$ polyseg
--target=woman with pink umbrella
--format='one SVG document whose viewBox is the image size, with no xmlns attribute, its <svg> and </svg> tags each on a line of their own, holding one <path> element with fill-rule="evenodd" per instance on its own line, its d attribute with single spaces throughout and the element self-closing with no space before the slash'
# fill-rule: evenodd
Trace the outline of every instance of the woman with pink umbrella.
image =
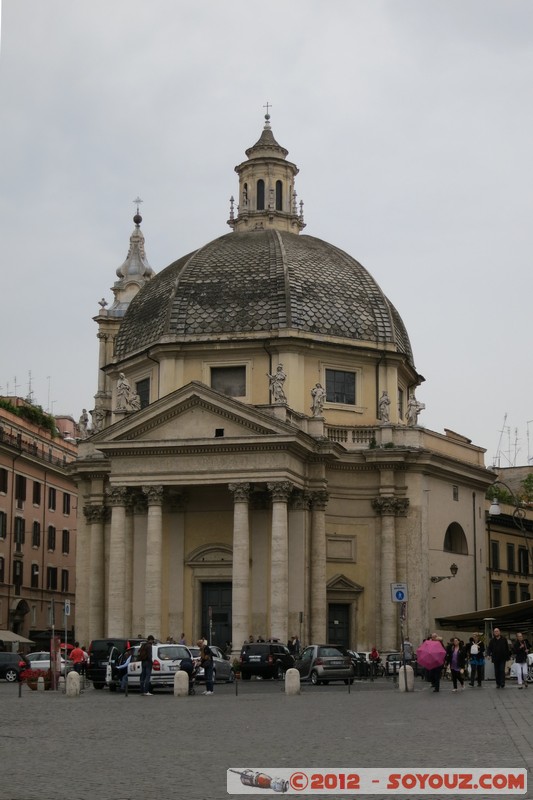
<svg viewBox="0 0 533 800">
<path fill-rule="evenodd" d="M 440 680 L 442 669 L 446 656 L 446 652 L 441 640 L 434 632 L 431 638 L 423 642 L 417 650 L 417 662 L 426 669 L 434 692 L 439 692 L 440 688 Z"/>
</svg>

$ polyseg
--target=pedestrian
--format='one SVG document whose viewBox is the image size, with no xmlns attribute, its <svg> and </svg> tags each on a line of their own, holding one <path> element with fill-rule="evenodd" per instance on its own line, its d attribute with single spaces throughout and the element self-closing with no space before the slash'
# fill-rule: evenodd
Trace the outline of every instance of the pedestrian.
<svg viewBox="0 0 533 800">
<path fill-rule="evenodd" d="M 527 688 L 528 668 L 528 661 L 529 643 L 524 638 L 522 633 L 518 631 L 517 637 L 512 646 L 512 652 L 515 658 L 517 682 L 519 689 Z"/>
<path fill-rule="evenodd" d="M 115 665 L 117 670 L 124 670 L 124 673 L 121 677 L 121 681 L 119 691 L 126 693 L 127 688 L 128 684 L 128 667 L 132 658 L 132 654 L 130 650 L 127 657 L 123 663 L 119 665 Z"/>
<path fill-rule="evenodd" d="M 151 634 L 141 646 L 139 653 L 139 659 L 141 663 L 140 691 L 143 696 L 153 696 L 150 691 L 151 685 L 151 677 L 153 662 L 153 651 L 152 646 L 154 643 L 154 638 Z"/>
<path fill-rule="evenodd" d="M 407 639 L 405 639 L 402 646 L 403 654 L 403 659 L 405 664 L 410 666 L 413 660 L 414 655 L 414 651 L 412 643 Z"/>
<path fill-rule="evenodd" d="M 440 682 L 442 674 L 443 666 L 446 656 L 446 650 L 443 644 L 443 639 L 434 632 L 431 636 L 431 640 L 439 643 L 442 649 L 442 662 L 440 666 L 437 666 L 427 670 L 427 676 L 433 688 L 433 692 L 440 692 Z"/>
<path fill-rule="evenodd" d="M 206 689 L 203 693 L 205 695 L 214 695 L 213 669 L 214 665 L 212 652 L 207 643 L 204 644 L 203 638 L 197 641 L 197 645 L 200 649 L 200 665 L 204 670 Z"/>
<path fill-rule="evenodd" d="M 454 637 L 451 643 L 447 648 L 445 665 L 449 665 L 453 684 L 453 693 L 458 691 L 458 682 L 462 691 L 464 688 L 464 676 L 466 661 L 466 651 L 457 637 Z"/>
<path fill-rule="evenodd" d="M 496 688 L 505 688 L 505 675 L 506 663 L 510 657 L 510 649 L 506 638 L 502 637 L 499 628 L 494 628 L 493 632 L 493 636 L 489 642 L 487 650 L 487 654 L 492 660 L 494 667 L 495 678 L 496 684 Z"/>
<path fill-rule="evenodd" d="M 179 644 L 184 645 L 186 645 L 186 637 L 184 632 L 182 632 L 179 640 Z"/>
<path fill-rule="evenodd" d="M 476 633 L 471 637 L 468 651 L 470 670 L 470 677 L 469 686 L 474 687 L 477 678 L 477 686 L 482 687 L 482 682 L 484 678 L 484 666 L 485 662 L 484 658 L 485 648 L 479 634 Z"/>
<path fill-rule="evenodd" d="M 83 673 L 82 672 L 85 659 L 85 654 L 83 650 L 80 646 L 79 642 L 75 642 L 75 646 L 70 655 L 70 660 L 72 661 L 74 670 L 79 674 Z"/>
<path fill-rule="evenodd" d="M 287 646 L 290 653 L 293 657 L 297 657 L 299 655 L 300 647 L 300 643 L 298 637 L 295 635 L 289 639 Z"/>
<path fill-rule="evenodd" d="M 194 661 L 188 657 L 181 659 L 179 670 L 186 672 L 188 676 L 188 695 L 195 695 L 194 683 L 195 667 Z"/>
</svg>

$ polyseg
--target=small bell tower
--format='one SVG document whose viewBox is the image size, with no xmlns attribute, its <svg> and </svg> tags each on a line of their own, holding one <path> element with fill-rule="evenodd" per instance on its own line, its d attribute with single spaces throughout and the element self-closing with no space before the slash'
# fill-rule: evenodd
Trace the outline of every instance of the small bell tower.
<svg viewBox="0 0 533 800">
<path fill-rule="evenodd" d="M 234 206 L 235 202 L 233 196 L 230 200 L 230 217 L 227 224 L 235 231 L 245 231 L 274 229 L 296 233 L 300 232 L 305 226 L 303 218 L 303 202 L 298 203 L 294 184 L 294 180 L 299 171 L 295 164 L 286 160 L 288 151 L 275 140 L 270 123 L 269 105 L 267 102 L 264 128 L 259 139 L 253 146 L 246 150 L 247 160 L 236 166 L 235 170 L 239 176 L 239 198 L 236 214 Z"/>
</svg>

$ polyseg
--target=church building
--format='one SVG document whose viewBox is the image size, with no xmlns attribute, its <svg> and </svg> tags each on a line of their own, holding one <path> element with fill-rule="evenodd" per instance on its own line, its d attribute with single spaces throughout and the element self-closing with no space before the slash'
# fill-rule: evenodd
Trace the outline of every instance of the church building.
<svg viewBox="0 0 533 800">
<path fill-rule="evenodd" d="M 186 633 L 188 642 L 203 634 L 220 647 L 231 641 L 236 651 L 249 636 L 286 640 L 296 634 L 303 643 L 337 642 L 358 650 L 396 650 L 401 626 L 414 644 L 434 628 L 436 618 L 470 609 L 485 597 L 486 549 L 484 527 L 485 491 L 494 478 L 484 465 L 484 450 L 454 432 L 436 433 L 422 427 L 423 407 L 415 393 L 423 378 L 417 371 L 408 334 L 399 313 L 367 270 L 345 251 L 303 232 L 305 224 L 294 186 L 298 169 L 275 139 L 268 113 L 260 136 L 237 167 L 239 201 L 230 200 L 229 233 L 182 256 L 156 275 L 148 263 L 138 208 L 127 258 L 117 272 L 113 303 L 98 312 L 99 378 L 89 435 L 80 443 L 74 474 L 79 490 L 77 550 L 76 637 L 83 642 L 102 636 L 153 635 L 161 639 Z"/>
</svg>

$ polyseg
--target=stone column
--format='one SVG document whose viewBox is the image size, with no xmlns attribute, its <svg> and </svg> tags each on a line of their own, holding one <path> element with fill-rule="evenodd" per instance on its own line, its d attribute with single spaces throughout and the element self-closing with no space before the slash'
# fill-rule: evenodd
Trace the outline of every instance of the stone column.
<svg viewBox="0 0 533 800">
<path fill-rule="evenodd" d="M 250 541 L 249 518 L 249 505 L 250 483 L 239 483 L 237 484 L 229 484 L 228 488 L 234 495 L 233 548 L 232 591 L 232 640 L 235 652 L 240 651 L 241 644 L 247 639 L 249 630 L 250 592 Z"/>
<path fill-rule="evenodd" d="M 108 362 L 106 350 L 108 335 L 104 333 L 100 332 L 96 335 L 99 340 L 99 360 L 98 383 L 98 393 L 103 394 L 106 388 L 105 384 L 106 376 L 102 369 Z"/>
<path fill-rule="evenodd" d="M 77 521 L 76 550 L 76 582 L 75 605 L 75 623 L 76 639 L 88 647 L 89 629 L 89 589 L 90 567 L 90 529 L 87 517 L 88 506 L 79 509 Z"/>
<path fill-rule="evenodd" d="M 272 498 L 271 562 L 270 599 L 270 637 L 278 638 L 285 644 L 288 639 L 288 501 L 293 487 L 289 480 L 266 484 Z"/>
<path fill-rule="evenodd" d="M 105 567 L 104 530 L 107 513 L 107 509 L 103 506 L 86 506 L 84 510 L 86 517 L 90 524 L 90 565 L 89 588 L 89 640 L 104 637 L 105 601 Z"/>
<path fill-rule="evenodd" d="M 161 598 L 162 576 L 162 518 L 163 486 L 143 486 L 142 489 L 147 497 L 148 507 L 146 560 L 145 603 L 145 635 L 152 635 L 157 639 L 161 634 Z"/>
<path fill-rule="evenodd" d="M 124 618 L 125 636 L 134 636 L 132 622 L 133 586 L 133 536 L 134 514 L 134 498 L 130 493 L 127 498 L 125 521 L 125 549 L 124 554 L 125 570 L 124 601 Z"/>
<path fill-rule="evenodd" d="M 374 499 L 372 503 L 373 507 L 381 517 L 381 561 L 380 565 L 381 581 L 380 589 L 381 607 L 381 650 L 391 652 L 398 649 L 398 605 L 391 600 L 391 584 L 397 581 L 395 516 L 401 513 L 405 513 L 409 500 L 385 496 Z"/>
<path fill-rule="evenodd" d="M 326 539 L 325 510 L 329 496 L 325 489 L 311 493 L 311 500 L 312 515 L 311 524 L 311 591 L 310 600 L 311 622 L 310 629 L 312 642 L 327 642 L 327 603 L 326 580 Z"/>
<path fill-rule="evenodd" d="M 107 626 L 106 637 L 122 637 L 128 634 L 125 628 L 126 576 L 126 507 L 128 500 L 128 489 L 124 487 L 112 487 L 107 494 L 108 501 L 111 506 L 111 525 L 109 547 L 109 580 Z"/>
</svg>

